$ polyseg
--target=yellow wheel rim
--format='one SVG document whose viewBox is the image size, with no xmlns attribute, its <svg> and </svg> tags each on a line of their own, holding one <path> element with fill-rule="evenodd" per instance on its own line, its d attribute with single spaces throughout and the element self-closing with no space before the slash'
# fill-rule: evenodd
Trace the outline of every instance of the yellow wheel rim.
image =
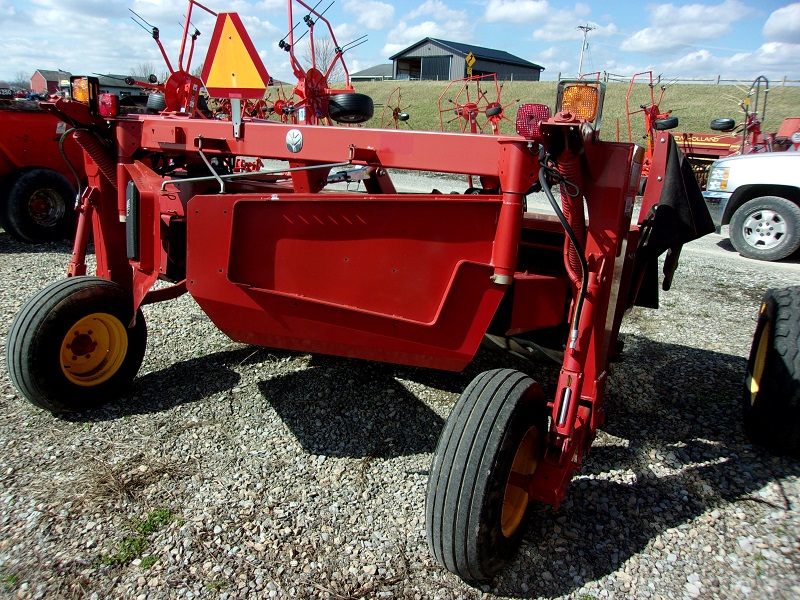
<svg viewBox="0 0 800 600">
<path fill-rule="evenodd" d="M 755 403 L 757 395 L 760 389 L 760 382 L 763 375 L 769 346 L 770 328 L 770 324 L 768 320 L 761 332 L 759 339 L 753 366 L 752 373 L 748 376 L 749 381 L 747 382 L 750 393 L 750 399 L 751 407 Z"/>
<path fill-rule="evenodd" d="M 106 381 L 116 373 L 124 362 L 128 347 L 127 328 L 115 317 L 106 313 L 94 313 L 83 318 L 72 327 L 61 342 L 60 361 L 62 370 L 67 379 L 74 384 L 82 386 L 96 386 Z"/>
<path fill-rule="evenodd" d="M 515 455 L 508 481 L 505 491 L 501 516 L 501 526 L 504 537 L 511 537 L 519 526 L 524 516 L 529 500 L 527 488 L 521 486 L 527 483 L 528 478 L 537 469 L 539 458 L 540 448 L 538 428 L 534 426 L 527 431 L 520 444 Z"/>
</svg>

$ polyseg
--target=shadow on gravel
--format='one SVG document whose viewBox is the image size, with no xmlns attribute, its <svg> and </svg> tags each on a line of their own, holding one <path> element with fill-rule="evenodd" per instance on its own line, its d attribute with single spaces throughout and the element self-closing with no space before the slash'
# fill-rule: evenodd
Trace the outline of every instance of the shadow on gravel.
<svg viewBox="0 0 800 600">
<path fill-rule="evenodd" d="M 539 369 L 553 374 L 546 377 L 555 381 L 558 369 L 553 365 L 538 367 L 532 363 L 499 351 L 492 351 L 481 348 L 474 360 L 463 372 L 459 373 L 319 355 L 313 355 L 308 369 L 259 382 L 259 390 L 308 453 L 330 456 L 360 458 L 368 456 L 383 458 L 433 452 L 445 421 L 420 398 L 404 386 L 403 380 L 452 394 L 452 404 L 478 373 L 493 368 L 514 367 L 527 372 L 545 385 Z"/>
<path fill-rule="evenodd" d="M 395 366 L 385 364 L 320 356 L 314 356 L 308 369 L 288 373 L 259 382 L 258 387 L 262 396 L 276 411 L 306 452 L 328 456 L 358 458 L 368 457 L 384 458 L 432 452 L 443 424 L 443 420 L 395 379 Z"/>
<path fill-rule="evenodd" d="M 651 547 L 653 540 L 665 532 L 734 502 L 775 511 L 796 510 L 797 499 L 780 493 L 783 478 L 800 475 L 800 462 L 772 456 L 749 443 L 742 430 L 739 404 L 745 358 L 626 335 L 622 361 L 612 364 L 606 395 L 606 425 L 558 511 L 536 506 L 530 529 L 514 562 L 491 583 L 497 594 L 510 597 L 554 597 L 570 595 L 588 583 L 615 573 L 617 585 L 624 585 L 623 563 L 643 551 L 664 562 L 674 560 Z M 540 381 L 551 396 L 558 366 L 528 362 L 501 352 L 482 349 L 462 374 L 315 355 L 306 369 L 281 373 L 257 383 L 260 395 L 275 411 L 308 453 L 330 456 L 387 458 L 434 451 L 444 419 L 405 386 L 410 382 L 452 393 L 452 403 L 475 375 L 484 370 L 500 367 L 516 367 Z M 241 376 L 234 369 L 254 356 L 253 347 L 201 356 L 137 378 L 127 399 L 73 418 L 82 421 L 115 419 L 130 414 L 155 413 L 183 403 L 229 399 Z M 698 540 L 687 537 L 686 544 L 714 544 L 715 534 L 703 541 L 703 531 L 714 527 L 713 518 L 697 523 Z M 710 596 L 725 596 L 725 583 L 710 581 L 702 590 Z M 766 500 L 757 492 L 771 482 L 778 499 Z M 256 349 L 280 360 L 297 355 L 290 352 Z M 517 573 L 531 573 L 534 585 L 523 587 Z M 622 586 L 618 592 L 625 596 L 632 591 Z"/>
<path fill-rule="evenodd" d="M 254 348 L 246 347 L 231 351 L 223 351 L 176 363 L 164 369 L 144 374 L 136 378 L 126 394 L 117 400 L 101 406 L 96 409 L 72 415 L 62 415 L 66 420 L 82 422 L 102 421 L 116 419 L 130 415 L 159 413 L 179 405 L 197 402 L 219 394 L 223 396 L 220 400 L 224 399 L 240 380 L 242 376 L 233 368 L 254 356 Z M 276 354 L 275 350 L 269 350 L 269 354 Z"/>
<path fill-rule="evenodd" d="M 4 230 L 0 229 L 0 254 L 26 254 L 49 253 L 57 252 L 69 254 L 72 250 L 72 240 L 67 240 L 37 244 L 30 244 L 21 242 L 17 240 Z M 66 269 L 66 262 L 63 269 Z"/>
<path fill-rule="evenodd" d="M 566 498 L 557 512 L 545 507 L 535 516 L 516 561 L 493 582 L 501 595 L 526 598 L 532 594 L 553 597 L 572 594 L 586 583 L 617 572 L 617 583 L 624 583 L 624 574 L 617 571 L 626 560 L 645 549 L 656 536 L 730 503 L 754 504 L 778 511 L 796 510 L 797 499 L 782 495 L 779 501 L 769 502 L 755 493 L 771 481 L 780 488 L 783 477 L 800 476 L 800 463 L 791 459 L 777 458 L 750 444 L 741 425 L 739 401 L 745 362 L 743 358 L 683 346 L 664 344 L 628 334 L 623 362 L 613 364 L 606 397 L 607 419 L 603 431 L 610 436 L 600 436 L 581 472 L 577 473 Z M 522 591 L 513 574 L 525 571 L 537 575 L 538 588 Z M 710 582 L 702 591 L 710 596 L 725 595 L 725 582 Z M 659 560 L 668 562 L 682 558 L 663 555 Z M 686 544 L 710 544 L 687 537 Z M 701 532 L 709 524 L 697 524 Z M 649 553 L 658 555 L 658 550 L 648 549 Z"/>
</svg>

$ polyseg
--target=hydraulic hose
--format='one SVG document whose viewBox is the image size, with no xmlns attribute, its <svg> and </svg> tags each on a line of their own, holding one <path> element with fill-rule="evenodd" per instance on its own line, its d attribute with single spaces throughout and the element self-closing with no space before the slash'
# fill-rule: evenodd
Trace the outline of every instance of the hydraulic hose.
<svg viewBox="0 0 800 600">
<path fill-rule="evenodd" d="M 546 165 L 546 161 L 542 155 L 540 159 L 539 181 L 546 196 L 557 217 L 562 225 L 574 251 L 580 269 L 579 290 L 572 319 L 569 340 L 569 348 L 576 348 L 578 335 L 578 328 L 583 305 L 587 292 L 589 271 L 582 244 L 552 193 L 547 178 L 548 172 L 552 172 Z M 559 171 L 557 175 L 561 181 L 562 193 L 569 187 L 573 185 L 571 181 L 563 179 Z M 582 204 L 582 194 L 577 197 Z M 569 270 L 568 260 L 565 260 L 565 264 Z M 584 243 L 585 241 L 585 220 L 584 222 Z"/>
<path fill-rule="evenodd" d="M 64 143 L 68 135 L 74 134 L 80 129 L 73 127 L 64 132 L 59 139 L 59 151 L 62 157 L 69 169 L 75 179 L 77 192 L 76 199 L 76 207 L 77 207 L 83 192 L 81 179 L 77 171 L 68 158 L 64 149 Z"/>
</svg>

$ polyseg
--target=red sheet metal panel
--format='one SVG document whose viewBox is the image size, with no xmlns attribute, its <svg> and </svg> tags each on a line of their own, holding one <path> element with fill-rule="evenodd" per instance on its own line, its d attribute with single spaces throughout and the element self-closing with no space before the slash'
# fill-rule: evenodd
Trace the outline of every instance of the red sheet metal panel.
<svg viewBox="0 0 800 600">
<path fill-rule="evenodd" d="M 189 290 L 218 327 L 234 339 L 254 344 L 456 370 L 463 368 L 473 357 L 506 288 L 492 282 L 491 260 L 502 201 L 500 196 L 363 196 L 354 200 L 352 195 L 303 196 L 295 194 L 283 197 L 235 196 L 197 196 L 189 202 L 187 277 Z"/>
</svg>

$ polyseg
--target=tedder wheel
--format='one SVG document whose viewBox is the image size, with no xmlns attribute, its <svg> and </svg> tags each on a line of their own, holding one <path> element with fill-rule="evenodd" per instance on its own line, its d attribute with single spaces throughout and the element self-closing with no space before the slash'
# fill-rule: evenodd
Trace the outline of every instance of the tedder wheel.
<svg viewBox="0 0 800 600">
<path fill-rule="evenodd" d="M 542 455 L 547 428 L 546 400 L 538 383 L 522 373 L 508 369 L 484 372 L 474 379 L 460 397 L 445 425 L 433 457 L 426 497 L 426 528 L 429 546 L 436 559 L 450 571 L 468 581 L 486 580 L 495 575 L 514 554 L 524 534 L 529 497 L 519 482 L 534 472 Z"/>
<path fill-rule="evenodd" d="M 660 131 L 673 129 L 679 125 L 679 120 L 677 116 L 671 116 L 664 118 L 660 119 L 656 119 L 654 123 L 655 129 Z"/>
<path fill-rule="evenodd" d="M 11 184 L 6 200 L 4 225 L 8 233 L 21 241 L 29 243 L 40 243 L 63 239 L 72 233 L 76 222 L 76 213 L 73 209 L 75 198 L 75 190 L 68 180 L 57 172 L 44 168 L 35 168 L 20 174 Z"/>
<path fill-rule="evenodd" d="M 372 118 L 374 111 L 374 104 L 372 98 L 366 95 L 352 92 L 332 95 L 329 99 L 328 110 L 330 118 L 334 121 L 342 123 L 360 123 L 365 122 Z"/>
<path fill-rule="evenodd" d="M 764 296 L 759 314 L 747 367 L 742 400 L 744 428 L 752 441 L 764 447 L 772 453 L 800 458 L 800 286 L 781 289 L 769 289 Z"/>
<path fill-rule="evenodd" d="M 735 249 L 743 256 L 759 260 L 772 261 L 783 259 L 796 251 L 800 245 L 800 207 L 788 200 L 777 196 L 764 196 L 747 201 L 733 213 L 730 223 L 730 240 Z"/>
<path fill-rule="evenodd" d="M 167 106 L 165 96 L 163 92 L 156 91 L 149 94 L 146 103 L 146 107 L 149 111 L 158 113 L 164 111 Z"/>
<path fill-rule="evenodd" d="M 490 106 L 490 107 L 486 109 L 485 113 L 487 117 L 490 117 L 500 115 L 503 113 L 503 107 L 499 105 Z"/>
<path fill-rule="evenodd" d="M 58 281 L 48 286 L 24 304 L 11 325 L 7 345 L 7 367 L 12 383 L 34 405 L 55 413 L 80 411 L 111 399 L 120 388 L 130 383 L 141 365 L 146 345 L 146 326 L 141 311 L 137 312 L 134 326 L 130 329 L 133 302 L 131 296 L 116 283 L 98 277 L 75 277 Z"/>
<path fill-rule="evenodd" d="M 725 132 L 732 131 L 736 125 L 734 120 L 729 118 L 719 118 L 711 121 L 710 123 L 710 127 L 712 130 Z"/>
</svg>

